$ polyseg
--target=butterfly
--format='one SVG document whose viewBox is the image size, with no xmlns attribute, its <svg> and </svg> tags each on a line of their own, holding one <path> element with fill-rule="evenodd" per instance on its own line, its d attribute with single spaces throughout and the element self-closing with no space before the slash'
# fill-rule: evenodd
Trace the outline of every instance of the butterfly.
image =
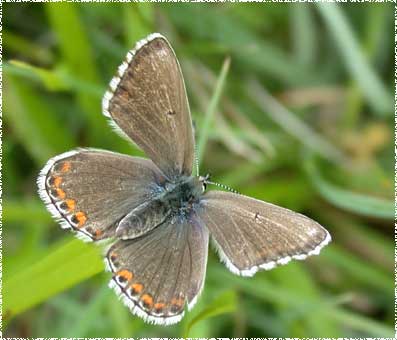
<svg viewBox="0 0 397 340">
<path fill-rule="evenodd" d="M 137 144 L 150 159 L 141 158 L 95 149 L 77 149 L 57 156 L 49 160 L 38 176 L 39 194 L 52 215 L 60 222 L 62 228 L 74 231 L 77 237 L 94 242 L 106 240 L 111 244 L 104 257 L 107 269 L 112 273 L 110 285 L 132 312 L 150 323 L 167 325 L 180 322 L 186 310 L 193 307 L 204 286 L 210 235 L 221 259 L 230 271 L 240 276 L 251 276 L 261 269 L 268 270 L 287 263 L 292 259 L 301 260 L 318 253 L 332 239 L 326 229 L 307 217 L 284 208 L 236 193 L 216 190 L 207 192 L 208 176 L 192 175 L 195 158 L 195 145 L 190 110 L 181 69 L 172 47 L 164 36 L 154 33 L 137 43 L 134 49 L 128 52 L 103 98 L 103 113 L 120 133 Z"/>
</svg>

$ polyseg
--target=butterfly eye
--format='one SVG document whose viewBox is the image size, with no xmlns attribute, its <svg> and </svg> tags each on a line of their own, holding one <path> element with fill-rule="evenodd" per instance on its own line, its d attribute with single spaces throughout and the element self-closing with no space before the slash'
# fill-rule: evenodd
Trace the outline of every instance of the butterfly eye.
<svg viewBox="0 0 397 340">
<path fill-rule="evenodd" d="M 164 188 L 165 186 L 165 190 L 167 191 L 171 191 L 173 189 L 173 185 L 171 183 L 167 182 L 166 181 Z"/>
</svg>

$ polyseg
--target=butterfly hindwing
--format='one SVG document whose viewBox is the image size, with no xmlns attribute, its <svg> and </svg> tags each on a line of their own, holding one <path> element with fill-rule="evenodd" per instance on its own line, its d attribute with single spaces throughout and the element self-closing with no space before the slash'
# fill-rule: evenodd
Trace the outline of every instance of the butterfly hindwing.
<svg viewBox="0 0 397 340">
<path fill-rule="evenodd" d="M 181 175 L 191 175 L 194 156 L 194 142 L 190 112 L 183 78 L 179 64 L 173 51 L 167 40 L 159 34 L 152 34 L 145 39 L 137 43 L 134 49 L 128 53 L 126 59 L 118 69 L 118 73 L 110 83 L 110 88 L 106 93 L 103 99 L 103 111 L 105 115 L 111 118 L 113 122 L 149 156 L 168 178 L 173 179 Z"/>
<path fill-rule="evenodd" d="M 87 241 L 105 239 L 114 236 L 118 221 L 139 205 L 151 199 L 159 184 L 164 179 L 160 172 L 150 160 L 123 155 L 111 152 L 91 149 L 82 149 L 62 154 L 49 160 L 38 178 L 39 194 L 54 217 L 60 221 L 63 228 L 72 229 L 77 232 L 77 236 Z"/>
<path fill-rule="evenodd" d="M 172 324 L 177 322 L 183 317 L 185 305 L 190 309 L 195 303 L 204 283 L 207 259 L 208 245 L 208 231 L 199 222 L 193 213 L 189 217 L 173 216 L 150 232 L 140 237 L 129 240 L 120 240 L 110 247 L 106 256 L 107 267 L 113 274 L 110 286 L 115 289 L 124 302 L 134 314 L 140 316 L 146 321 L 158 324 Z"/>
<path fill-rule="evenodd" d="M 260 269 L 271 269 L 277 265 L 288 263 L 292 259 L 305 259 L 308 255 L 318 254 L 321 248 L 331 240 L 329 233 L 316 222 L 302 215 L 281 207 L 238 194 L 219 191 L 210 191 L 202 197 L 198 214 L 202 222 L 206 225 L 219 252 L 220 257 L 231 271 L 238 275 L 251 276 Z"/>
</svg>

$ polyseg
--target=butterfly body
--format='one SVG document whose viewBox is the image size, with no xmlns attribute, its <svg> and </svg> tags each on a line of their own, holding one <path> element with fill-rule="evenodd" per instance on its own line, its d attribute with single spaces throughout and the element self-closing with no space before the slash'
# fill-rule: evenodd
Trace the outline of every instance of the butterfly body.
<svg viewBox="0 0 397 340">
<path fill-rule="evenodd" d="M 317 254 L 332 239 L 326 229 L 308 217 L 278 206 L 235 193 L 214 190 L 204 192 L 208 177 L 193 176 L 194 154 L 194 140 L 192 122 L 182 73 L 174 52 L 166 39 L 161 34 L 152 34 L 138 43 L 127 55 L 111 82 L 102 102 L 104 116 L 109 117 L 113 127 L 125 137 L 135 142 L 150 159 L 135 157 L 97 149 L 79 149 L 56 156 L 49 160 L 40 173 L 38 180 L 39 193 L 51 213 L 61 224 L 62 228 L 73 230 L 79 238 L 89 241 L 107 240 L 111 243 L 104 257 L 106 268 L 113 274 L 109 284 L 132 312 L 148 322 L 159 324 L 172 324 L 181 320 L 185 310 L 193 307 L 204 285 L 210 235 L 221 259 L 230 271 L 240 276 L 251 276 L 261 269 L 268 270 L 287 263 L 292 259 L 303 260 L 308 256 Z"/>
<path fill-rule="evenodd" d="M 131 239 L 140 236 L 156 227 L 168 219 L 181 219 L 188 218 L 204 191 L 204 185 L 203 180 L 199 177 L 187 176 L 183 176 L 173 181 L 167 180 L 161 184 L 158 184 L 153 191 L 152 197 L 149 201 L 142 204 L 135 208 L 120 221 L 116 230 L 116 236 L 125 239 Z"/>
</svg>

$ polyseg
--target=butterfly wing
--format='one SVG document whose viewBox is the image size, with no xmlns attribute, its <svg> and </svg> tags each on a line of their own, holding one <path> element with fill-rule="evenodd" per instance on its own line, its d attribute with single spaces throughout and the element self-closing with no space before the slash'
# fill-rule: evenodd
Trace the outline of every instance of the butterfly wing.
<svg viewBox="0 0 397 340">
<path fill-rule="evenodd" d="M 208 248 L 208 231 L 201 225 L 194 215 L 187 218 L 175 217 L 168 220 L 150 232 L 140 237 L 130 240 L 120 240 L 110 247 L 106 256 L 107 267 L 113 274 L 110 284 L 133 313 L 141 317 L 148 322 L 159 324 L 171 324 L 181 321 L 186 303 L 189 309 L 193 307 L 204 283 Z"/>
<path fill-rule="evenodd" d="M 277 265 L 288 263 L 292 259 L 305 259 L 308 255 L 318 254 L 321 248 L 331 241 L 330 233 L 316 222 L 302 215 L 280 207 L 241 195 L 228 192 L 210 191 L 203 196 L 198 210 L 198 214 L 203 223 L 207 226 L 222 259 L 233 273 L 245 276 L 251 276 L 261 269 L 271 269 Z"/>
<path fill-rule="evenodd" d="M 168 41 L 159 34 L 153 34 L 137 43 L 134 49 L 127 54 L 126 59 L 118 69 L 118 73 L 110 83 L 110 88 L 105 94 L 103 101 L 103 113 L 112 119 L 114 123 L 146 153 L 168 178 L 172 179 L 181 175 L 191 175 L 194 157 L 194 140 L 190 112 L 183 78 L 178 61 Z"/>
<path fill-rule="evenodd" d="M 82 149 L 65 153 L 50 159 L 42 170 L 38 179 L 39 194 L 54 217 L 60 221 L 63 228 L 72 229 L 77 232 L 77 236 L 87 241 L 103 239 L 114 236 L 115 229 L 119 220 L 137 206 L 151 199 L 160 184 L 164 179 L 159 169 L 149 160 L 127 156 L 110 152 L 90 149 Z"/>
</svg>

